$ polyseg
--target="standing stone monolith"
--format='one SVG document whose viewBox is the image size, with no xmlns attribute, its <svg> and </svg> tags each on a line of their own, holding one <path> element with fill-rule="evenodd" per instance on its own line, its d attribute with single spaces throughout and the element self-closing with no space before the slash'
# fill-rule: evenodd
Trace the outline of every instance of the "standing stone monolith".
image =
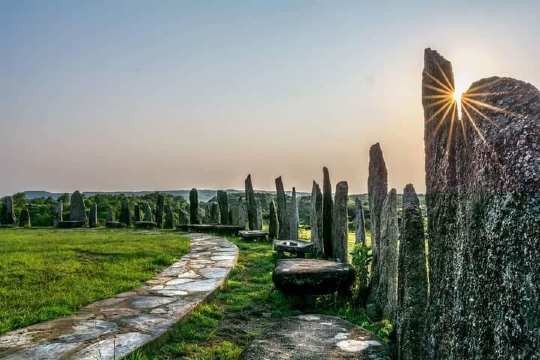
<svg viewBox="0 0 540 360">
<path fill-rule="evenodd" d="M 173 229 L 175 228 L 175 224 L 174 211 L 172 207 L 173 206 L 168 205 L 166 206 L 165 215 L 164 228 L 167 229 Z"/>
<path fill-rule="evenodd" d="M 155 221 L 157 225 L 158 228 L 161 228 L 163 224 L 163 219 L 165 207 L 165 199 L 163 194 L 159 193 L 157 196 L 156 204 L 156 208 Z"/>
<path fill-rule="evenodd" d="M 189 219 L 189 215 L 187 211 L 184 209 L 179 207 L 178 214 L 179 225 L 187 225 L 190 223 Z"/>
<path fill-rule="evenodd" d="M 124 224 L 128 227 L 132 224 L 131 217 L 129 206 L 129 202 L 127 198 L 122 199 L 121 207 L 119 221 L 119 222 Z"/>
<path fill-rule="evenodd" d="M 15 225 L 16 223 L 16 219 L 13 202 L 13 197 L 11 196 L 7 196 L 3 198 L 4 205 L 2 217 L 0 222 L 4 225 Z"/>
<path fill-rule="evenodd" d="M 375 302 L 382 311 L 384 318 L 394 321 L 397 309 L 397 288 L 398 266 L 398 255 L 399 227 L 397 211 L 397 193 L 395 189 L 391 189 L 384 201 L 380 219 L 380 240 L 378 270 L 379 278 Z"/>
<path fill-rule="evenodd" d="M 219 190 L 217 192 L 217 200 L 219 205 L 220 217 L 220 224 L 224 225 L 228 225 L 230 223 L 229 214 L 229 204 L 227 191 Z"/>
<path fill-rule="evenodd" d="M 21 227 L 30 228 L 31 226 L 31 222 L 30 213 L 28 207 L 25 206 L 21 211 L 20 213 L 19 220 L 19 226 Z"/>
<path fill-rule="evenodd" d="M 240 225 L 240 206 L 238 205 L 233 205 L 229 207 L 230 211 L 231 223 L 233 225 Z"/>
<path fill-rule="evenodd" d="M 313 244 L 314 253 L 316 256 L 320 256 L 324 255 L 324 248 L 322 238 L 322 229 L 323 225 L 322 223 L 323 215 L 322 217 L 323 209 L 323 197 L 320 188 L 319 184 L 314 181 L 313 180 L 311 199 L 310 221 L 311 227 L 311 241 Z"/>
<path fill-rule="evenodd" d="M 295 186 L 292 189 L 292 196 L 290 204 L 288 207 L 289 213 L 289 240 L 298 240 L 298 231 L 299 219 L 298 204 Z"/>
<path fill-rule="evenodd" d="M 213 224 L 219 224 L 220 222 L 220 207 L 218 203 L 214 202 L 213 201 L 210 205 L 210 223 Z"/>
<path fill-rule="evenodd" d="M 274 200 L 271 200 L 269 206 L 269 240 L 273 240 L 277 238 L 279 233 L 279 221 L 278 219 L 276 206 Z"/>
<path fill-rule="evenodd" d="M 372 145 L 369 151 L 369 164 L 368 187 L 369 208 L 370 212 L 371 234 L 372 262 L 371 260 L 371 277 L 370 286 L 373 291 L 378 288 L 379 275 L 380 243 L 381 212 L 388 190 L 388 175 L 381 147 L 379 143 Z"/>
<path fill-rule="evenodd" d="M 345 181 L 341 181 L 336 186 L 336 190 L 334 198 L 333 217 L 333 250 L 332 252 L 335 259 L 340 262 L 344 263 L 348 263 L 348 214 L 347 210 L 348 194 L 348 183 Z"/>
<path fill-rule="evenodd" d="M 146 200 L 143 205 L 143 210 L 144 214 L 143 221 L 146 222 L 154 222 L 154 219 L 152 209 L 150 205 Z"/>
<path fill-rule="evenodd" d="M 256 230 L 262 230 L 263 224 L 263 213 L 262 209 L 261 202 L 260 200 L 256 200 Z"/>
<path fill-rule="evenodd" d="M 98 208 L 97 203 L 93 203 L 91 207 L 90 206 L 89 217 L 89 227 L 94 228 L 98 226 Z"/>
<path fill-rule="evenodd" d="M 356 198 L 355 203 L 355 243 L 358 244 L 365 245 L 366 241 L 365 227 L 365 223 L 364 212 L 362 202 L 360 198 Z"/>
<path fill-rule="evenodd" d="M 54 216 L 54 226 L 58 226 L 59 223 L 63 222 L 63 201 L 61 200 L 60 199 L 57 203 Z"/>
<path fill-rule="evenodd" d="M 139 204 L 135 204 L 134 209 L 134 222 L 140 222 L 142 220 L 141 213 L 141 209 Z"/>
<path fill-rule="evenodd" d="M 240 226 L 242 226 L 246 228 L 248 228 L 248 222 L 247 207 L 246 202 L 241 199 L 240 198 L 239 207 L 239 212 Z"/>
<path fill-rule="evenodd" d="M 245 189 L 247 209 L 248 223 L 249 230 L 257 230 L 257 205 L 253 188 L 252 181 L 250 173 L 245 180 Z"/>
<path fill-rule="evenodd" d="M 428 305 L 425 338 L 427 359 L 466 359 L 475 358 L 512 359 L 534 359 L 540 354 L 540 192 L 540 92 L 531 84 L 508 78 L 493 77 L 476 82 L 463 94 L 461 119 L 456 121 L 454 116 L 457 106 L 452 103 L 453 75 L 451 64 L 434 50 L 426 49 L 424 58 L 423 89 L 427 217 L 428 221 L 430 295 Z M 452 111 L 440 111 L 436 95 L 447 94 Z"/>
<path fill-rule="evenodd" d="M 283 182 L 281 176 L 275 179 L 276 188 L 276 192 L 277 212 L 279 223 L 279 234 L 278 238 L 284 240 L 288 239 L 289 235 L 289 213 L 287 210 L 287 197 L 285 193 L 284 188 Z"/>
<path fill-rule="evenodd" d="M 193 224 L 200 224 L 199 209 L 199 205 L 198 194 L 197 189 L 193 188 L 190 192 L 189 196 L 190 202 L 190 223 Z"/>
<path fill-rule="evenodd" d="M 333 212 L 333 207 L 332 190 L 330 180 L 330 176 L 327 167 L 323 167 L 323 232 L 323 236 L 324 256 L 330 259 L 335 258 L 333 251 L 333 218 L 332 220 Z"/>
<path fill-rule="evenodd" d="M 70 221 L 79 221 L 85 223 L 87 222 L 86 215 L 86 211 L 82 194 L 78 191 L 76 191 L 71 195 L 70 206 Z"/>
<path fill-rule="evenodd" d="M 397 337 L 397 351 L 398 359 L 405 360 L 424 359 L 423 340 L 425 320 L 424 316 L 426 311 L 428 291 L 424 230 L 422 213 L 418 197 L 412 184 L 407 184 L 403 193 L 402 217 L 399 246 L 398 277 L 398 307 L 396 327 Z"/>
</svg>

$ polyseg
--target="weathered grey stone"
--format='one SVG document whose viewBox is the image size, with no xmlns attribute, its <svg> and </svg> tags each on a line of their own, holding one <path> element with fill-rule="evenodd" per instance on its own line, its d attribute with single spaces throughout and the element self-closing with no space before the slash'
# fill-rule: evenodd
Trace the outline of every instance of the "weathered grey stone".
<svg viewBox="0 0 540 360">
<path fill-rule="evenodd" d="M 210 204 L 210 224 L 219 224 L 220 222 L 220 207 L 218 203 L 214 202 Z"/>
<path fill-rule="evenodd" d="M 55 211 L 54 226 L 56 226 L 60 223 L 63 222 L 63 201 L 61 200 L 60 199 L 57 203 Z"/>
<path fill-rule="evenodd" d="M 143 205 L 143 210 L 144 214 L 143 221 L 146 222 L 152 223 L 154 222 L 153 213 L 149 203 L 146 200 Z"/>
<path fill-rule="evenodd" d="M 273 243 L 274 252 L 275 250 L 278 254 L 278 257 L 283 257 L 285 252 L 292 254 L 299 258 L 305 258 L 305 255 L 313 252 L 313 244 L 309 242 L 297 240 L 275 240 Z"/>
<path fill-rule="evenodd" d="M 347 211 L 348 191 L 348 185 L 346 181 L 341 181 L 336 186 L 336 190 L 334 198 L 333 217 L 333 234 L 332 238 L 333 242 L 333 255 L 337 261 L 344 263 L 348 263 L 348 215 Z"/>
<path fill-rule="evenodd" d="M 322 221 L 323 205 L 323 200 L 322 193 L 318 184 L 313 180 L 311 199 L 310 224 L 311 222 L 311 241 L 313 244 L 313 251 L 316 256 L 320 256 L 324 255 L 324 247 L 322 239 L 322 229 L 323 225 Z"/>
<path fill-rule="evenodd" d="M 165 207 L 164 201 L 165 201 L 164 195 L 160 193 L 157 195 L 156 206 L 156 212 L 155 221 L 157 224 L 158 228 L 161 228 L 163 224 L 163 220 Z"/>
<path fill-rule="evenodd" d="M 452 114 L 446 117 L 443 111 L 439 112 L 433 96 L 446 92 L 453 95 L 443 87 L 454 88 L 451 64 L 436 52 L 426 49 L 423 77 L 423 100 L 425 120 L 426 180 L 426 196 L 428 220 L 430 294 L 426 328 L 427 358 L 442 358 L 465 359 L 469 358 L 526 359 L 538 357 L 540 350 L 540 223 L 540 148 L 540 92 L 530 84 L 509 78 L 489 78 L 477 82 L 463 95 L 461 121 L 451 121 Z"/>
<path fill-rule="evenodd" d="M 245 202 L 240 199 L 239 212 L 240 217 L 239 215 L 240 222 L 239 226 L 241 226 L 247 228 L 248 228 L 248 223 L 247 206 Z"/>
<path fill-rule="evenodd" d="M 172 206 L 169 205 L 166 207 L 165 216 L 164 228 L 169 229 L 173 229 L 175 228 L 175 224 L 174 211 L 172 207 Z"/>
<path fill-rule="evenodd" d="M 371 289 L 374 290 L 378 288 L 379 275 L 380 247 L 380 220 L 383 204 L 388 192 L 388 175 L 382 151 L 378 142 L 369 149 L 369 165 L 368 188 L 369 208 L 370 212 L 371 234 L 372 262 L 371 260 Z"/>
<path fill-rule="evenodd" d="M 276 206 L 274 201 L 272 200 L 271 199 L 269 206 L 269 240 L 273 240 L 277 238 L 279 233 L 279 221 L 278 219 Z"/>
<path fill-rule="evenodd" d="M 423 346 L 424 324 L 428 293 L 424 230 L 422 213 L 417 195 L 412 184 L 408 184 L 405 188 L 403 194 L 402 217 L 399 247 L 398 280 L 398 313 L 396 326 L 397 330 L 397 351 L 398 359 L 424 359 Z"/>
<path fill-rule="evenodd" d="M 198 194 L 197 189 L 193 188 L 190 192 L 189 196 L 190 200 L 190 223 L 193 224 L 199 224 L 201 223 L 201 219 L 199 215 L 199 205 Z"/>
<path fill-rule="evenodd" d="M 0 223 L 4 225 L 15 225 L 16 223 L 16 219 L 13 202 L 13 197 L 11 196 L 7 196 L 3 198 L 4 205 L 2 217 L 0 220 Z"/>
<path fill-rule="evenodd" d="M 232 206 L 230 207 L 231 217 L 231 224 L 234 225 L 240 225 L 240 207 L 239 205 L 237 206 Z"/>
<path fill-rule="evenodd" d="M 97 203 L 93 203 L 90 209 L 89 216 L 89 226 L 93 228 L 98 226 L 98 210 Z"/>
<path fill-rule="evenodd" d="M 333 242 L 332 238 L 333 234 L 333 207 L 332 190 L 330 180 L 329 172 L 327 168 L 323 166 L 323 234 L 324 256 L 327 258 L 331 259 L 335 257 L 333 253 Z"/>
<path fill-rule="evenodd" d="M 76 191 L 71 195 L 70 208 L 70 221 L 79 221 L 85 223 L 87 222 L 86 215 L 86 211 L 82 194 L 78 191 Z"/>
<path fill-rule="evenodd" d="M 275 179 L 276 189 L 277 197 L 276 195 L 277 207 L 277 211 L 279 223 L 279 234 L 278 238 L 283 240 L 288 239 L 290 231 L 289 228 L 289 213 L 287 210 L 287 198 L 284 189 L 282 179 L 283 178 L 279 177 Z"/>
<path fill-rule="evenodd" d="M 127 198 L 124 198 L 122 201 L 120 214 L 119 221 L 128 227 L 130 226 L 132 222 L 131 219 L 131 215 L 129 207 L 129 202 Z"/>
<path fill-rule="evenodd" d="M 231 224 L 230 223 L 229 214 L 229 206 L 228 195 L 226 191 L 218 190 L 217 193 L 217 201 L 219 205 L 220 215 L 220 224 L 225 225 Z"/>
<path fill-rule="evenodd" d="M 360 198 L 356 198 L 355 203 L 355 243 L 358 244 L 365 245 L 366 243 L 365 225 L 364 212 L 362 202 Z"/>
<path fill-rule="evenodd" d="M 244 360 L 291 360 L 295 359 L 310 360 L 347 359 L 381 360 L 390 358 L 387 347 L 383 341 L 365 330 L 337 317 L 322 315 L 308 314 L 276 320 L 262 336 L 254 340 L 243 353 L 240 358 Z"/>
<path fill-rule="evenodd" d="M 180 208 L 178 212 L 178 215 L 179 225 L 185 225 L 189 224 L 189 216 L 186 210 L 182 208 Z"/>
<path fill-rule="evenodd" d="M 263 224 L 263 216 L 261 202 L 258 200 L 256 200 L 256 230 L 262 230 Z"/>
<path fill-rule="evenodd" d="M 252 182 L 251 175 L 249 174 L 246 179 L 245 182 L 246 206 L 247 204 L 248 228 L 251 230 L 257 230 L 257 206 L 254 192 Z"/>
<path fill-rule="evenodd" d="M 298 204 L 297 200 L 295 187 L 293 187 L 292 192 L 292 198 L 289 207 L 288 205 L 289 215 L 289 240 L 298 240 L 298 225 L 299 221 Z"/>
<path fill-rule="evenodd" d="M 22 227 L 27 227 L 27 228 L 31 227 L 31 221 L 29 209 L 26 207 L 24 207 L 21 211 L 19 218 L 19 226 Z"/>
</svg>

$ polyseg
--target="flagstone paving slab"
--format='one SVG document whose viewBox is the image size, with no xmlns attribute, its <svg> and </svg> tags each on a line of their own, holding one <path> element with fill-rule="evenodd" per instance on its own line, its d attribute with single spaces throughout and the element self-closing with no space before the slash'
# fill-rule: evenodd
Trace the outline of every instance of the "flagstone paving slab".
<svg viewBox="0 0 540 360">
<path fill-rule="evenodd" d="M 59 359 L 90 359 L 95 360 L 120 359 L 166 332 L 170 327 L 190 313 L 195 307 L 222 286 L 238 258 L 238 248 L 227 240 L 217 236 L 202 234 L 191 234 L 192 239 L 190 252 L 174 264 L 136 290 L 119 294 L 112 298 L 99 301 L 89 305 L 70 317 L 49 321 L 10 332 L 0 336 L 0 359 L 18 360 Z"/>
</svg>

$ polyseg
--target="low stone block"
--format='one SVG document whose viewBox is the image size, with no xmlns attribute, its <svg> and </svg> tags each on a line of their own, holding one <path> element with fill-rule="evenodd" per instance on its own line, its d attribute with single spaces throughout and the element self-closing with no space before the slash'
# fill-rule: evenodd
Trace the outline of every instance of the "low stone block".
<svg viewBox="0 0 540 360">
<path fill-rule="evenodd" d="M 256 241 L 260 239 L 265 240 L 267 239 L 268 233 L 269 232 L 257 230 L 242 230 L 244 231 L 239 231 L 239 235 L 243 240 L 247 240 Z"/>
<path fill-rule="evenodd" d="M 313 247 L 313 243 L 309 242 L 302 241 L 296 240 L 275 240 L 273 245 L 275 250 L 278 254 L 279 258 L 283 256 L 285 252 L 292 254 L 300 258 L 304 258 L 305 254 L 312 253 Z"/>
</svg>

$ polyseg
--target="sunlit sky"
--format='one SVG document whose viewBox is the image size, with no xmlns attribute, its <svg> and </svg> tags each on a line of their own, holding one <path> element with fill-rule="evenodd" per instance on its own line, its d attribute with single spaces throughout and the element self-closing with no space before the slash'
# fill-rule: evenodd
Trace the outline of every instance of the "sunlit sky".
<svg viewBox="0 0 540 360">
<path fill-rule="evenodd" d="M 418 191 L 424 191 L 423 114 L 421 103 L 421 77 L 424 47 L 433 47 L 453 62 L 458 89 L 466 89 L 472 81 L 492 75 L 511 76 L 540 86 L 540 1 L 460 1 L 151 1 L 47 1 L 1 0 L 0 11 L 0 195 L 26 190 L 73 191 L 167 190 L 189 188 L 243 188 L 243 178 L 251 172 L 256 189 L 274 189 L 274 177 L 282 175 L 286 186 L 310 192 L 312 179 L 322 179 L 322 165 L 330 168 L 333 185 L 339 180 L 348 180 L 351 193 L 366 192 L 369 146 L 380 141 L 388 165 L 390 185 L 400 192 L 406 183 L 413 182 Z"/>
</svg>

